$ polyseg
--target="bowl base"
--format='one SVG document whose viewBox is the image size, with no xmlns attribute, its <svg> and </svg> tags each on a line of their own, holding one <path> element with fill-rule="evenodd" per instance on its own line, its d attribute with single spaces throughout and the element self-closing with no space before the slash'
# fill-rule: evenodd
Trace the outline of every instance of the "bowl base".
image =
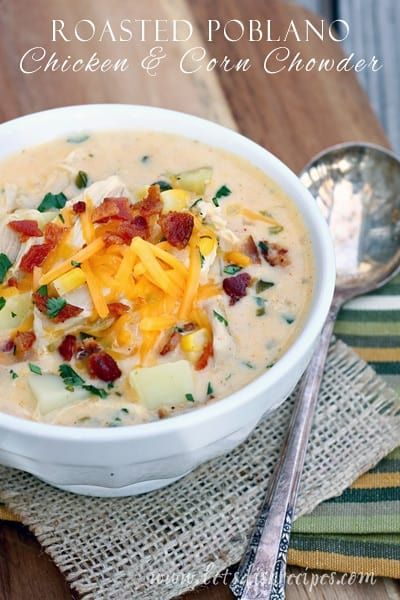
<svg viewBox="0 0 400 600">
<path fill-rule="evenodd" d="M 106 487 L 91 485 L 58 485 L 50 481 L 43 478 L 38 478 L 46 483 L 61 490 L 81 495 L 100 497 L 125 497 L 138 495 L 157 490 L 172 484 L 187 475 L 190 471 L 174 478 L 158 479 L 140 482 L 120 487 Z"/>
</svg>

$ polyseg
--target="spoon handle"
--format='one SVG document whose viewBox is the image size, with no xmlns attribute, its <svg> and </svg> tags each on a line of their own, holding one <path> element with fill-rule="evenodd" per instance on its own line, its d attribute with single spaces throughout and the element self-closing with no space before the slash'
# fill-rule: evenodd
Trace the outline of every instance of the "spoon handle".
<svg viewBox="0 0 400 600">
<path fill-rule="evenodd" d="M 317 342 L 309 365 L 300 383 L 290 424 L 273 477 L 265 498 L 255 527 L 252 533 L 245 553 L 230 586 L 236 598 L 243 600 L 283 600 L 285 596 L 285 584 L 287 556 L 295 503 L 302 471 L 316 403 L 325 365 L 327 354 L 337 312 L 333 305 Z"/>
</svg>

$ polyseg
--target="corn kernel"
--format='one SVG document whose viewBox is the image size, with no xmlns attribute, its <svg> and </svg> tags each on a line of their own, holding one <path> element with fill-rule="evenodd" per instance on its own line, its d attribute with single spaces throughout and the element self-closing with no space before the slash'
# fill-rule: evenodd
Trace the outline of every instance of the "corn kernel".
<svg viewBox="0 0 400 600">
<path fill-rule="evenodd" d="M 162 192 L 160 195 L 163 202 L 163 214 L 171 211 L 180 211 L 186 208 L 192 195 L 188 191 L 181 189 L 172 189 Z"/>
<path fill-rule="evenodd" d="M 245 267 L 249 265 L 251 261 L 250 262 L 250 258 L 246 255 L 240 252 L 236 251 L 232 251 L 225 253 L 224 257 L 227 262 L 239 265 L 240 266 Z"/>
<path fill-rule="evenodd" d="M 200 251 L 203 256 L 208 256 L 214 249 L 216 245 L 216 239 L 210 236 L 201 236 L 199 242 L 199 247 Z"/>
<path fill-rule="evenodd" d="M 182 336 L 180 342 L 181 348 L 192 362 L 194 362 L 199 358 L 208 342 L 209 338 L 207 330 L 203 328 L 187 334 Z"/>
<path fill-rule="evenodd" d="M 61 296 L 83 285 L 86 281 L 86 277 L 84 273 L 81 268 L 75 268 L 54 280 L 53 285 L 59 295 Z"/>
</svg>

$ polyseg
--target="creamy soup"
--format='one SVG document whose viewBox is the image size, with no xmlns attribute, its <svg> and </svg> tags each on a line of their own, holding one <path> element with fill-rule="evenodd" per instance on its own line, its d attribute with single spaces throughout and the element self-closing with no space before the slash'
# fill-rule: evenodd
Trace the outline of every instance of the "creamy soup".
<svg viewBox="0 0 400 600">
<path fill-rule="evenodd" d="M 182 137 L 159 133 L 127 131 L 74 136 L 21 151 L 0 163 L 0 411 L 39 421 L 74 426 L 118 426 L 157 420 L 212 402 L 232 393 L 267 371 L 282 355 L 301 330 L 311 300 L 314 273 L 311 243 L 294 203 L 260 170 L 234 155 Z"/>
</svg>

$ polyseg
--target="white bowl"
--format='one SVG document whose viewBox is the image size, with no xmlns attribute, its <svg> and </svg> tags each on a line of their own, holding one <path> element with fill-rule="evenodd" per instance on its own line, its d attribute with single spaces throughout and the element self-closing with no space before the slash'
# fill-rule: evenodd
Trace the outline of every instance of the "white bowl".
<svg viewBox="0 0 400 600">
<path fill-rule="evenodd" d="M 30 472 L 54 486 L 76 493 L 101 496 L 124 496 L 142 493 L 162 487 L 180 478 L 205 461 L 226 453 L 245 440 L 263 416 L 279 406 L 292 391 L 309 362 L 315 342 L 325 320 L 333 293 L 335 276 L 334 255 L 329 231 L 312 197 L 299 180 L 280 160 L 255 143 L 233 131 L 211 122 L 190 115 L 152 107 L 113 104 L 74 106 L 50 110 L 19 118 L 0 125 L 0 159 L 23 148 L 75 133 L 99 130 L 142 129 L 169 132 L 191 137 L 213 146 L 235 152 L 266 172 L 295 202 L 303 217 L 312 241 L 316 266 L 316 283 L 310 309 L 302 330 L 292 345 L 270 370 L 235 393 L 211 405 L 180 415 L 156 422 L 118 428 L 79 428 L 48 425 L 0 413 L 0 463 Z"/>
</svg>

